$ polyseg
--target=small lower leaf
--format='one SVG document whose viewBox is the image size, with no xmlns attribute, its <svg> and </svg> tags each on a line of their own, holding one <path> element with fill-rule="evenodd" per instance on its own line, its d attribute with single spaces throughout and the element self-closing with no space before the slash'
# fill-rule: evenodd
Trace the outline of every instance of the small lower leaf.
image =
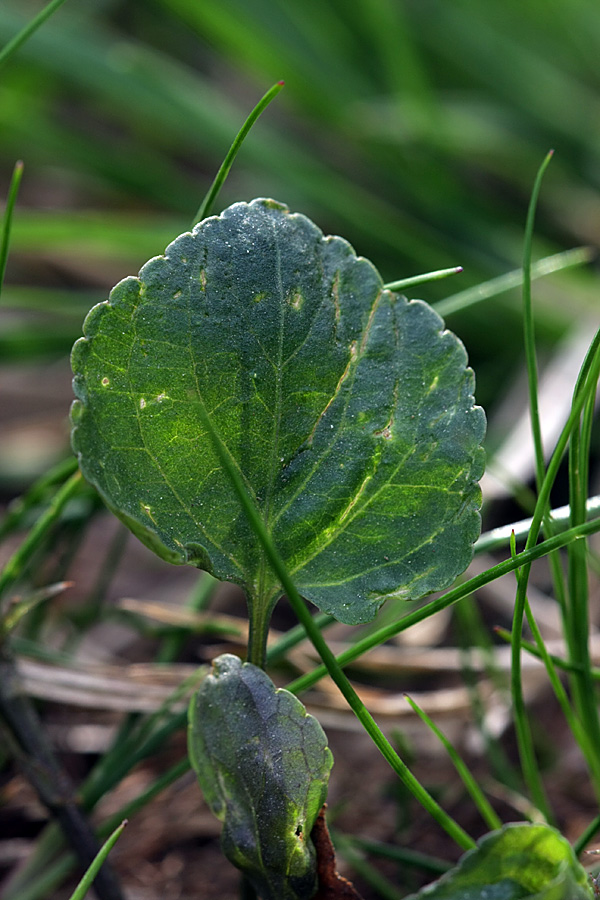
<svg viewBox="0 0 600 900">
<path fill-rule="evenodd" d="M 189 729 L 189 755 L 206 800 L 215 815 L 224 823 L 222 843 L 226 857 L 250 879 L 263 900 L 310 900 L 317 887 L 315 850 L 309 836 L 326 796 L 328 779 L 333 760 L 324 732 L 316 719 L 308 714 L 300 701 L 289 692 L 275 687 L 264 671 L 228 653 L 214 660 L 213 671 L 204 680 L 190 706 Z"/>
<path fill-rule="evenodd" d="M 546 825 L 512 824 L 481 838 L 476 849 L 466 853 L 456 868 L 408 900 L 486 900 L 587 900 L 591 900 L 593 893 L 586 872 L 577 860 L 569 842 L 552 828 Z"/>
</svg>

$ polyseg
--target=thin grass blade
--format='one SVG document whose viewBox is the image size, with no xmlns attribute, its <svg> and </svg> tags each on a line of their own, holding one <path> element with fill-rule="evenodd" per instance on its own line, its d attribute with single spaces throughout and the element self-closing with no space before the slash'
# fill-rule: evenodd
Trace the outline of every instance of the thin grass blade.
<svg viewBox="0 0 600 900">
<path fill-rule="evenodd" d="M 449 296 L 434 304 L 436 311 L 443 317 L 462 310 L 515 288 L 521 287 L 523 283 L 523 269 L 519 268 L 457 293 Z M 579 266 L 589 262 L 595 257 L 595 252 L 592 247 L 582 246 L 549 256 L 532 264 L 530 271 L 530 276 L 532 281 L 567 268 Z"/>
<path fill-rule="evenodd" d="M 0 69 L 11 57 L 48 18 L 58 9 L 62 6 L 65 0 L 50 0 L 50 2 L 16 35 L 10 40 L 0 52 Z"/>
<path fill-rule="evenodd" d="M 2 233 L 0 243 L 0 295 L 1 297 L 3 287 L 9 248 L 13 214 L 23 172 L 23 161 L 17 161 L 14 168 L 9 188 L 6 207 L 3 219 L 2 228 Z"/>
<path fill-rule="evenodd" d="M 384 643 L 409 628 L 425 620 L 501 577 L 568 545 L 570 542 L 600 531 L 600 519 L 594 519 L 576 528 L 572 528 L 523 551 L 514 558 L 503 561 L 454 588 L 397 622 L 389 624 L 358 641 L 335 658 L 340 666 L 346 666 L 372 649 Z M 308 689 L 328 674 L 327 668 L 322 665 L 286 685 L 286 689 L 294 693 L 300 693 Z"/>
<path fill-rule="evenodd" d="M 428 715 L 409 695 L 405 694 L 405 698 L 414 711 L 440 741 L 451 759 L 462 781 L 490 830 L 500 829 L 502 822 L 487 799 L 464 761 L 454 746 Z"/>
<path fill-rule="evenodd" d="M 90 889 L 101 867 L 105 861 L 113 847 L 121 835 L 128 823 L 125 819 L 106 841 L 101 849 L 72 894 L 70 900 L 83 900 Z"/>
<path fill-rule="evenodd" d="M 279 81 L 269 89 L 254 108 L 244 123 L 233 142 L 215 178 L 201 204 L 192 222 L 192 227 L 208 216 L 231 168 L 237 154 L 250 130 L 261 114 L 280 91 L 284 85 L 284 81 Z"/>
<path fill-rule="evenodd" d="M 395 292 L 404 290 L 405 288 L 420 284 L 442 279 L 455 274 L 459 274 L 463 272 L 463 266 L 454 267 L 433 271 L 419 275 L 410 277 L 385 284 L 384 288 Z"/>
</svg>

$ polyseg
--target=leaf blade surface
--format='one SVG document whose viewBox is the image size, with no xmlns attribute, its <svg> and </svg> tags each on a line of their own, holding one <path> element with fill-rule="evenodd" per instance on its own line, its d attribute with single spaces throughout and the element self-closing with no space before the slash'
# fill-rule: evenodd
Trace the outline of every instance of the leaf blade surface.
<svg viewBox="0 0 600 900">
<path fill-rule="evenodd" d="M 379 273 L 341 238 L 324 236 L 312 222 L 271 200 L 238 203 L 175 240 L 163 255 L 147 262 L 138 276 L 117 284 L 108 301 L 92 309 L 73 352 L 74 386 L 73 443 L 85 475 L 136 533 L 173 561 L 193 563 L 245 587 L 250 596 L 275 597 L 279 588 L 252 534 L 228 478 L 219 465 L 202 417 L 206 417 L 234 462 L 304 596 L 350 624 L 371 619 L 386 596 L 399 594 L 409 599 L 447 586 L 468 564 L 480 526 L 478 480 L 482 473 L 485 418 L 473 399 L 473 379 L 463 346 L 428 305 L 384 291 Z"/>
<path fill-rule="evenodd" d="M 477 848 L 465 854 L 453 870 L 406 900 L 526 900 L 591 900 L 593 892 L 585 871 L 577 860 L 570 843 L 551 826 L 515 823 L 487 835 L 478 842 Z"/>
</svg>

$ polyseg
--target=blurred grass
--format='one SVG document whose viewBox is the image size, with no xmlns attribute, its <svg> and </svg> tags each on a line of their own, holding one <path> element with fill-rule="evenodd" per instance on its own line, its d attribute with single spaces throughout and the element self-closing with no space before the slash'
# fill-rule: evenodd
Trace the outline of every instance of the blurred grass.
<svg viewBox="0 0 600 900">
<path fill-rule="evenodd" d="M 209 0 L 80 0 L 66 4 L 10 59 L 0 83 L 0 188 L 7 183 L 15 158 L 25 159 L 25 176 L 15 220 L 4 305 L 9 308 L 0 337 L 0 358 L 5 361 L 65 359 L 87 307 L 187 227 L 239 126 L 267 86 L 282 78 L 287 85 L 247 140 L 219 199 L 220 206 L 261 195 L 273 196 L 310 216 L 327 232 L 341 234 L 379 267 L 386 282 L 458 264 L 466 270 L 454 280 L 413 287 L 409 294 L 436 302 L 519 266 L 525 215 L 534 172 L 550 146 L 556 149 L 538 214 L 533 260 L 584 243 L 596 248 L 600 234 L 600 71 L 597 65 L 600 10 L 592 0 L 487 1 L 404 0 Z M 450 326 L 465 340 L 478 380 L 478 399 L 490 412 L 524 358 L 515 336 L 520 321 L 519 294 L 513 289 L 474 308 L 448 314 Z M 535 284 L 535 311 L 542 356 L 596 300 L 596 285 L 589 271 L 575 269 Z M 0 7 L 0 43 L 5 44 L 41 7 L 39 0 L 5 0 Z"/>
<path fill-rule="evenodd" d="M 589 232 L 598 203 L 599 74 L 595 54 L 600 28 L 600 10 L 586 0 L 547 4 L 465 0 L 398 3 L 391 0 L 345 0 L 323 4 L 315 0 L 225 0 L 200 4 L 193 0 L 156 0 L 152 2 L 87 2 L 67 3 L 20 52 L 6 72 L 0 89 L 1 163 L 7 173 L 17 155 L 24 156 L 30 183 L 28 206 L 66 210 L 110 210 L 103 244 L 122 256 L 120 217 L 140 208 L 147 223 L 138 229 L 139 241 L 165 215 L 185 226 L 247 110 L 270 83 L 284 78 L 286 90 L 249 139 L 221 203 L 270 193 L 313 216 L 325 229 L 342 233 L 380 266 L 386 280 L 452 264 L 465 264 L 470 282 L 502 272 L 519 260 L 525 206 L 533 172 L 550 145 L 558 151 L 543 203 L 540 243 L 549 251 L 596 237 Z M 40 4 L 7 0 L 0 10 L 0 40 L 5 43 Z M 15 252 L 28 245 L 26 219 L 15 235 Z M 56 224 L 50 216 L 46 234 L 36 219 L 38 246 L 48 239 Z M 71 219 L 71 239 L 86 240 L 85 228 Z M 587 204 L 585 221 L 576 215 L 583 195 Z"/>
</svg>

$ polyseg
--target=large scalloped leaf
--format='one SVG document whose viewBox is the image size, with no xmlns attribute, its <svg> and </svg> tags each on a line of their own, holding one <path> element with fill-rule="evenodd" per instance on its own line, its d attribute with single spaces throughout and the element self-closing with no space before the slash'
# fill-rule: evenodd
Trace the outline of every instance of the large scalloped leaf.
<svg viewBox="0 0 600 900">
<path fill-rule="evenodd" d="M 456 867 L 434 883 L 406 900 L 526 900 L 590 900 L 594 894 L 585 871 L 577 859 L 569 842 L 554 829 L 546 825 L 517 824 L 509 825 L 482 838 L 475 849 L 466 853 Z"/>
<path fill-rule="evenodd" d="M 190 705 L 189 726 L 189 755 L 206 800 L 215 815 L 223 822 L 222 844 L 226 857 L 250 878 L 263 900 L 308 900 L 316 890 L 316 856 L 310 833 L 326 797 L 329 774 L 333 761 L 326 737 L 318 721 L 307 713 L 302 703 L 288 691 L 276 688 L 263 670 L 230 654 L 224 654 L 213 661 L 213 671 L 204 680 Z"/>
<path fill-rule="evenodd" d="M 428 305 L 384 291 L 378 271 L 339 237 L 325 237 L 313 223 L 272 200 L 236 204 L 177 238 L 162 255 L 147 262 L 137 278 L 125 278 L 88 316 L 72 356 L 74 375 L 73 442 L 83 473 L 142 540 L 173 561 L 190 562 L 244 586 L 251 597 L 275 598 L 280 591 L 205 428 L 206 416 L 235 463 L 299 589 L 310 601 L 348 623 L 370 620 L 387 595 L 413 598 L 447 586 L 468 564 L 480 528 L 478 480 L 483 469 L 484 414 L 473 401 L 473 378 L 463 346 Z"/>
</svg>

